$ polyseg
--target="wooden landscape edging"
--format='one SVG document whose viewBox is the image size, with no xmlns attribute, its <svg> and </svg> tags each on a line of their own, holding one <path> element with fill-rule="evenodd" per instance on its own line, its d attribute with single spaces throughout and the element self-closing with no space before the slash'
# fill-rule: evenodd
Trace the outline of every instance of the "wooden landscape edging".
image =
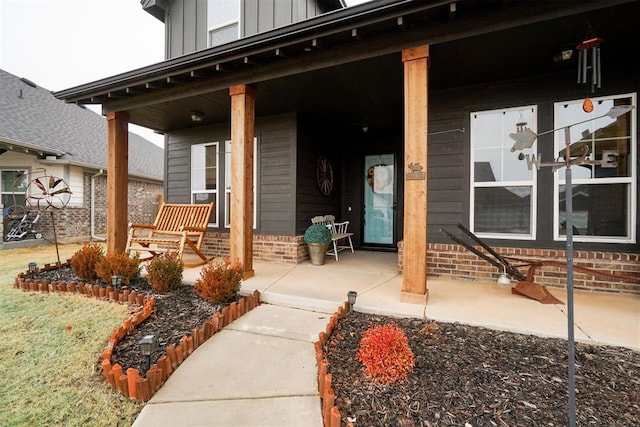
<svg viewBox="0 0 640 427">
<path fill-rule="evenodd" d="M 338 307 L 337 311 L 331 316 L 327 324 L 325 331 L 319 333 L 319 340 L 314 343 L 316 361 L 318 369 L 318 389 L 321 400 L 321 407 L 324 427 L 341 427 L 341 414 L 337 406 L 334 405 L 336 396 L 332 388 L 332 374 L 327 372 L 328 362 L 324 354 L 324 350 L 327 340 L 337 325 L 338 319 L 349 312 L 349 303 L 345 302 L 342 306 Z"/>
<path fill-rule="evenodd" d="M 260 294 L 257 290 L 252 294 L 245 296 L 225 307 L 219 312 L 214 313 L 211 319 L 205 321 L 201 327 L 192 329 L 191 333 L 182 337 L 178 345 L 171 344 L 167 347 L 166 354 L 158 358 L 156 364 L 151 366 L 144 377 L 140 375 L 138 369 L 130 368 L 125 372 L 119 364 L 111 364 L 111 357 L 116 344 L 147 319 L 154 311 L 156 299 L 153 295 L 138 294 L 134 291 L 118 291 L 109 286 L 104 287 L 78 282 L 59 282 L 46 280 L 30 279 L 28 271 L 17 275 L 13 285 L 25 292 L 57 293 L 60 295 L 77 294 L 124 304 L 130 304 L 138 306 L 136 310 L 124 320 L 122 325 L 118 326 L 111 335 L 106 346 L 102 352 L 102 367 L 104 376 L 107 382 L 125 397 L 145 402 L 149 400 L 184 360 L 208 339 L 221 329 L 260 304 Z M 46 271 L 57 269 L 57 265 L 46 264 L 38 271 Z"/>
</svg>

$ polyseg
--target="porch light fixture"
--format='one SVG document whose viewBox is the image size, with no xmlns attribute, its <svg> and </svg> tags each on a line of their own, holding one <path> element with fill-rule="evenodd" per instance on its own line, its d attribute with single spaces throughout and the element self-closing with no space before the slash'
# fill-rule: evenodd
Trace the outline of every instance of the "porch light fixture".
<svg viewBox="0 0 640 427">
<path fill-rule="evenodd" d="M 119 286 L 121 285 L 123 280 L 123 276 L 119 275 L 112 275 L 111 278 L 111 282 L 113 286 Z"/>
<path fill-rule="evenodd" d="M 567 61 L 571 60 L 573 57 L 574 50 L 572 49 L 565 49 L 560 51 L 553 55 L 553 57 L 554 63 L 558 64 Z"/>
<path fill-rule="evenodd" d="M 28 265 L 28 271 L 32 277 L 34 276 L 37 270 L 37 263 L 35 262 L 29 262 Z"/>
<path fill-rule="evenodd" d="M 357 297 L 357 292 L 355 291 L 348 291 L 347 295 L 349 306 L 349 312 L 352 313 L 353 311 L 353 306 L 355 305 Z"/>
<path fill-rule="evenodd" d="M 525 148 L 530 148 L 537 137 L 541 135 L 552 133 L 559 130 L 563 130 L 565 139 L 564 160 L 560 158 L 553 162 L 542 163 L 540 154 L 531 156 L 520 153 L 518 159 L 526 158 L 528 170 L 535 166 L 538 170 L 541 166 L 552 167 L 553 172 L 565 166 L 565 200 L 566 220 L 565 224 L 566 234 L 567 294 L 568 363 L 569 407 L 569 427 L 576 427 L 575 365 L 574 315 L 573 282 L 573 194 L 571 165 L 600 164 L 602 162 L 588 159 L 589 145 L 582 144 L 581 153 L 576 157 L 572 159 L 571 154 L 571 138 L 570 131 L 571 127 L 605 117 L 614 119 L 632 110 L 635 106 L 629 105 L 618 105 L 612 107 L 606 114 L 575 123 L 559 128 L 537 134 L 525 127 L 526 123 L 517 123 L 517 132 L 509 135 L 515 142 L 510 151 L 521 150 Z"/>
<path fill-rule="evenodd" d="M 146 372 L 150 367 L 150 363 L 151 355 L 157 350 L 158 346 L 158 339 L 157 335 L 146 335 L 138 342 L 142 354 L 145 358 L 144 365 L 144 371 Z"/>
<path fill-rule="evenodd" d="M 498 285 L 503 286 L 508 286 L 512 283 L 511 282 L 506 273 L 506 265 L 503 265 L 503 273 L 501 274 L 497 280 Z"/>
<path fill-rule="evenodd" d="M 191 121 L 194 123 L 202 123 L 204 119 L 204 113 L 203 113 L 199 111 L 193 110 L 190 115 Z"/>
</svg>

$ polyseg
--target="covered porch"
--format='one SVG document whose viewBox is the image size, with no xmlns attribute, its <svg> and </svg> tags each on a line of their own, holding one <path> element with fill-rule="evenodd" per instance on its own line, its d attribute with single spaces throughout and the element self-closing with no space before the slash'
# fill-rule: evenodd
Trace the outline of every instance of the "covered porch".
<svg viewBox="0 0 640 427">
<path fill-rule="evenodd" d="M 402 276 L 397 273 L 397 255 L 393 253 L 363 251 L 359 250 L 354 253 L 344 253 L 339 262 L 330 259 L 321 267 L 314 266 L 308 261 L 296 265 L 258 261 L 254 262 L 255 276 L 242 282 L 241 293 L 248 294 L 258 290 L 264 303 L 326 313 L 332 313 L 347 300 L 347 292 L 355 290 L 358 294 L 354 309 L 361 312 L 399 317 L 451 322 L 546 337 L 567 338 L 567 305 L 543 304 L 523 296 L 511 294 L 510 287 L 499 286 L 495 281 L 474 282 L 429 278 L 429 304 L 406 303 L 401 300 Z M 575 291 L 574 295 L 575 305 L 575 340 L 580 342 L 621 346 L 640 350 L 640 296 Z M 185 269 L 184 283 L 194 283 L 199 276 L 200 268 Z M 549 287 L 550 292 L 560 300 L 566 303 L 565 289 Z"/>
<path fill-rule="evenodd" d="M 575 85 L 574 63 L 553 63 L 553 54 L 568 41 L 580 40 L 586 29 L 585 13 L 610 45 L 610 91 L 628 91 L 626 65 L 621 61 L 635 24 L 620 25 L 620 18 L 630 20 L 638 7 L 627 1 L 611 1 L 568 3 L 496 2 L 461 2 L 452 13 L 451 2 L 411 2 L 377 1 L 354 12 L 341 11 L 216 48 L 208 49 L 56 94 L 70 102 L 101 103 L 110 124 L 109 250 L 123 250 L 126 237 L 126 212 L 118 208 L 127 198 L 122 170 L 126 170 L 126 126 L 130 121 L 165 133 L 167 174 L 165 197 L 169 202 L 194 203 L 192 176 L 193 146 L 216 142 L 220 160 L 231 150 L 229 162 L 219 165 L 230 172 L 227 206 L 227 186 L 215 188 L 219 211 L 211 221 L 209 235 L 230 242 L 221 249 L 242 262 L 249 278 L 256 271 L 255 238 L 289 239 L 294 252 L 304 247 L 300 238 L 311 217 L 325 213 L 350 222 L 356 246 L 365 247 L 367 219 L 363 199 L 367 156 L 390 156 L 396 176 L 391 208 L 392 237 L 383 249 L 392 250 L 403 240 L 403 274 L 394 279 L 403 282 L 395 296 L 424 306 L 427 295 L 427 254 L 430 244 L 446 242 L 437 229 L 469 220 L 469 112 L 505 106 L 544 103 L 546 120 L 551 122 L 550 102 L 560 95 L 565 99 L 581 98 L 585 91 Z M 317 192 L 316 159 L 328 155 L 335 168 L 335 183 L 331 195 Z M 525 246 L 562 247 L 548 232 Z M 637 245 L 627 245 L 620 250 L 637 251 Z M 251 149 L 255 139 L 261 144 L 258 150 Z"/>
</svg>

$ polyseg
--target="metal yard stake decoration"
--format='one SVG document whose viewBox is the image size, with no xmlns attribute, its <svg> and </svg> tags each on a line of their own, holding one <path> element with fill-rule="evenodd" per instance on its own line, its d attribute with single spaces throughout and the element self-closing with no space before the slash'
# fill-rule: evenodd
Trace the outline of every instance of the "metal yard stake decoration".
<svg viewBox="0 0 640 427">
<path fill-rule="evenodd" d="M 50 211 L 51 216 L 52 226 L 57 257 L 58 275 L 60 274 L 61 263 L 58 246 L 54 211 L 66 207 L 69 202 L 72 193 L 67 184 L 63 179 L 52 175 L 48 175 L 46 169 L 40 168 L 33 172 L 18 176 L 14 185 L 14 206 L 21 208 L 16 201 L 16 193 L 15 189 L 24 185 L 25 179 L 30 179 L 24 190 L 26 208 L 40 212 Z"/>
<path fill-rule="evenodd" d="M 564 161 L 559 160 L 547 163 L 541 163 L 541 153 L 531 156 L 520 153 L 518 157 L 521 160 L 526 158 L 528 168 L 552 167 L 554 172 L 565 166 L 566 244 L 567 282 L 568 339 L 568 372 L 569 394 L 569 425 L 573 427 L 576 425 L 575 374 L 574 310 L 573 291 L 573 232 L 572 181 L 571 166 L 578 165 L 600 164 L 601 161 L 587 159 L 590 147 L 586 144 L 581 144 L 575 148 L 581 151 L 577 157 L 572 159 L 570 131 L 571 127 L 605 117 L 615 119 L 631 111 L 634 107 L 630 105 L 614 106 L 604 115 L 575 123 L 559 128 L 536 134 L 526 127 L 526 123 L 519 123 L 516 132 L 509 135 L 515 142 L 510 151 L 522 150 L 526 148 L 530 148 L 537 137 L 546 134 L 553 133 L 559 130 L 564 130 L 565 144 Z M 594 76 L 598 75 L 599 83 L 599 64 L 598 71 Z M 597 53 L 597 61 L 599 61 L 599 53 Z"/>
</svg>

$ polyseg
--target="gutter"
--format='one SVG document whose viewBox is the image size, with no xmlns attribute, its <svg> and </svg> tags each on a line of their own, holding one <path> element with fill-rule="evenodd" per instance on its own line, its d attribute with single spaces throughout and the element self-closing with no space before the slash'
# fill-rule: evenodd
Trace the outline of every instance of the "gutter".
<svg viewBox="0 0 640 427">
<path fill-rule="evenodd" d="M 102 241 L 106 241 L 107 239 L 103 237 L 100 237 L 95 234 L 95 179 L 100 176 L 104 174 L 103 169 L 100 169 L 98 173 L 92 175 L 91 179 L 90 212 L 90 221 L 91 239 Z"/>
</svg>

